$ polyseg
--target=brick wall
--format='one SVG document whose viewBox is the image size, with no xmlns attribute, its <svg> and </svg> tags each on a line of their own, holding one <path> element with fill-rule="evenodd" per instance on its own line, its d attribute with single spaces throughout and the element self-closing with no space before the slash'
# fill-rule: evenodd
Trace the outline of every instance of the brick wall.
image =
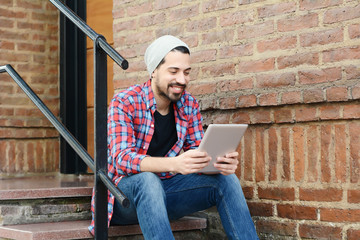
<svg viewBox="0 0 360 240">
<path fill-rule="evenodd" d="M 241 182 L 259 234 L 262 238 L 291 239 L 360 239 L 360 103 L 360 5 L 358 0 L 334 0 L 324 1 L 302 0 L 229 0 L 185 1 L 177 0 L 133 1 L 114 1 L 113 15 L 114 19 L 114 45 L 121 54 L 130 61 L 130 69 L 125 72 L 115 65 L 114 72 L 114 86 L 117 91 L 135 83 L 141 83 L 147 80 L 143 55 L 146 48 L 151 41 L 163 34 L 171 34 L 179 37 L 188 43 L 192 50 L 192 80 L 188 90 L 196 96 L 200 101 L 205 124 L 214 123 L 249 123 L 249 128 L 240 145 L 241 161 L 237 174 Z"/>
<path fill-rule="evenodd" d="M 0 0 L 0 65 L 11 64 L 14 68 L 55 114 L 59 115 L 58 63 L 58 13 L 50 2 L 39 0 Z M 57 171 L 59 167 L 59 144 L 58 133 L 35 106 L 9 76 L 7 73 L 1 73 L 0 79 L 0 176 L 19 174 Z"/>
</svg>

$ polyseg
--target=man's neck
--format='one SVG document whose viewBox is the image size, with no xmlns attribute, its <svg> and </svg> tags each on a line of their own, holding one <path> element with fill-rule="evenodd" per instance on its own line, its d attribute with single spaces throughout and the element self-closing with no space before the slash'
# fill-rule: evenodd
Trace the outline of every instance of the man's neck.
<svg viewBox="0 0 360 240">
<path fill-rule="evenodd" d="M 157 111 L 162 115 L 167 115 L 169 113 L 170 107 L 170 101 L 167 101 L 161 98 L 155 97 L 156 101 Z"/>
</svg>

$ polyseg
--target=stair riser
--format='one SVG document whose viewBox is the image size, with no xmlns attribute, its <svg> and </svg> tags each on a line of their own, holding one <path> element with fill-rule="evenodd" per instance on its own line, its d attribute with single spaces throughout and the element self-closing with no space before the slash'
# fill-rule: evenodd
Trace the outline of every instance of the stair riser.
<svg viewBox="0 0 360 240">
<path fill-rule="evenodd" d="M 22 200 L 0 201 L 0 226 L 10 225 L 14 225 L 31 223 L 54 222 L 73 220 L 86 220 L 91 218 L 91 212 L 90 197 L 84 197 L 80 198 L 48 199 L 26 200 Z"/>
</svg>

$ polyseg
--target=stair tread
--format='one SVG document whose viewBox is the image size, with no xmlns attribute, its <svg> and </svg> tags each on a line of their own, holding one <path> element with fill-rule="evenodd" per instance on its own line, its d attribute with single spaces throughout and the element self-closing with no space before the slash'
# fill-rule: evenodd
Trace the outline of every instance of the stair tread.
<svg viewBox="0 0 360 240">
<path fill-rule="evenodd" d="M 0 179 L 0 200 L 30 199 L 50 198 L 65 197 L 70 197 L 91 196 L 92 192 L 93 182 L 93 176 L 88 176 L 80 177 L 72 175 L 52 175 L 48 176 L 34 176 L 24 177 L 8 178 Z"/>
<path fill-rule="evenodd" d="M 92 236 L 87 229 L 91 221 L 87 220 L 82 221 L 72 221 L 62 222 L 46 223 L 30 224 L 6 226 L 0 226 L 0 236 L 5 238 L 27 240 L 35 240 L 50 239 L 54 240 L 71 239 L 81 239 L 92 238 Z M 179 231 L 201 229 L 206 228 L 206 218 L 187 216 L 176 221 L 171 222 L 172 231 Z M 109 237 L 114 236 L 121 236 L 141 234 L 141 231 L 139 225 L 128 225 L 126 226 L 111 226 L 109 229 Z"/>
</svg>

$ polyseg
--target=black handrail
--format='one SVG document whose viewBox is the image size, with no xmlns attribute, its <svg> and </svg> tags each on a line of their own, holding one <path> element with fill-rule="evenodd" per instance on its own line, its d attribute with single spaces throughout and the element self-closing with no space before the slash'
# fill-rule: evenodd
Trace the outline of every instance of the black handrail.
<svg viewBox="0 0 360 240">
<path fill-rule="evenodd" d="M 80 29 L 93 41 L 95 42 L 101 35 L 98 34 L 91 28 L 78 16 L 69 8 L 60 1 L 58 0 L 48 0 L 56 7 L 70 20 Z M 123 69 L 126 70 L 128 67 L 128 61 L 123 58 L 119 53 L 108 44 L 104 38 L 100 38 L 98 42 L 99 46 Z"/>
<path fill-rule="evenodd" d="M 70 20 L 94 42 L 94 118 L 95 122 L 94 137 L 95 144 L 94 153 L 94 160 L 83 147 L 57 118 L 53 114 L 13 68 L 11 65 L 0 66 L 0 73 L 5 72 L 9 74 L 60 133 L 62 136 L 91 169 L 94 173 L 95 179 L 94 189 L 95 197 L 95 239 L 108 239 L 107 202 L 107 191 L 109 190 L 124 207 L 128 207 L 131 203 L 114 184 L 107 174 L 107 131 L 106 127 L 107 107 L 107 56 L 109 56 L 125 71 L 128 67 L 128 62 L 114 49 L 108 44 L 103 36 L 98 34 L 92 29 L 78 16 L 68 7 L 58 0 L 48 0 L 63 14 Z"/>
<path fill-rule="evenodd" d="M 36 94 L 31 88 L 21 77 L 11 65 L 7 64 L 7 65 L 0 66 L 0 73 L 7 72 L 31 100 L 39 109 L 58 131 L 61 135 L 74 150 L 85 162 L 89 168 L 93 171 L 95 171 L 94 160 L 87 151 L 76 139 L 68 130 L 55 116 L 44 103 Z M 125 208 L 129 206 L 129 201 L 120 190 L 116 188 L 108 176 L 106 172 L 99 172 L 100 176 L 103 181 L 107 187 L 122 204 Z"/>
</svg>

